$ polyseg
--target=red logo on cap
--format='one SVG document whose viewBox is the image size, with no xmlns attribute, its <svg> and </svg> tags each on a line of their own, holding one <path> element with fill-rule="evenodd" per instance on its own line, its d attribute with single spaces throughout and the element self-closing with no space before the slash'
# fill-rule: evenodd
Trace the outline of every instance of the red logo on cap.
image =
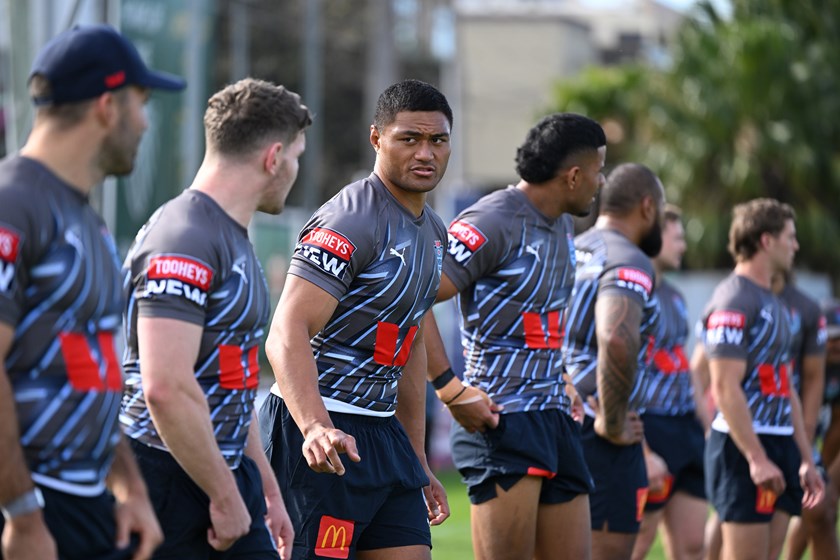
<svg viewBox="0 0 840 560">
<path fill-rule="evenodd" d="M 124 71 L 119 71 L 105 77 L 105 83 L 107 88 L 112 89 L 116 88 L 124 84 L 126 80 L 126 76 Z"/>
</svg>

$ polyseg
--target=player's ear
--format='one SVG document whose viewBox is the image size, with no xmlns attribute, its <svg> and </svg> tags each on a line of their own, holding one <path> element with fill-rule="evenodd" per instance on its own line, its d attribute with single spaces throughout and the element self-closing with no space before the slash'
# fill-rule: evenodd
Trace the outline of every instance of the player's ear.
<svg viewBox="0 0 840 560">
<path fill-rule="evenodd" d="M 573 165 L 560 171 L 559 173 L 563 178 L 566 184 L 569 186 L 570 190 L 574 190 L 580 182 L 581 178 L 581 167 Z"/>
<path fill-rule="evenodd" d="M 275 175 L 282 162 L 283 150 L 283 144 L 280 142 L 274 142 L 267 147 L 263 153 L 263 164 L 264 170 L 270 174 Z"/>
<path fill-rule="evenodd" d="M 381 136 L 379 131 L 373 123 L 370 127 L 370 142 L 374 149 L 378 152 L 380 144 Z"/>
</svg>

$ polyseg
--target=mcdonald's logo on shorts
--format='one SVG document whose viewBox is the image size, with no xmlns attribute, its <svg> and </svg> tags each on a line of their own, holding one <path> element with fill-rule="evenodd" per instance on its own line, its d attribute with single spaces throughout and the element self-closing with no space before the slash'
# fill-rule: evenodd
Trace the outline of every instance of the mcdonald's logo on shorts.
<svg viewBox="0 0 840 560">
<path fill-rule="evenodd" d="M 320 522 L 315 549 L 316 556 L 329 558 L 346 559 L 349 557 L 350 547 L 352 541 L 354 528 L 354 522 L 335 518 L 327 515 L 323 515 Z"/>
<path fill-rule="evenodd" d="M 761 487 L 757 487 L 756 508 L 756 512 L 762 514 L 773 514 L 775 508 L 774 508 L 777 496 L 773 491 Z"/>
<path fill-rule="evenodd" d="M 642 488 L 638 488 L 636 492 L 636 521 L 641 522 L 643 518 L 644 514 L 645 504 L 646 506 L 649 490 L 647 486 Z"/>
<path fill-rule="evenodd" d="M 673 488 L 674 478 L 673 474 L 666 476 L 661 489 L 655 492 L 649 492 L 647 499 L 647 503 L 657 504 L 664 503 L 669 497 Z"/>
</svg>

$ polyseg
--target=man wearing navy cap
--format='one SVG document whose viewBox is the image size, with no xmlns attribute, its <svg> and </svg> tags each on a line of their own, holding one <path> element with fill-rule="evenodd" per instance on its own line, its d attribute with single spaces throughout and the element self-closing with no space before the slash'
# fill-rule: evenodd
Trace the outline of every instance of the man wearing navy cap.
<svg viewBox="0 0 840 560">
<path fill-rule="evenodd" d="M 131 173 L 140 139 L 147 126 L 144 108 L 150 89 L 181 90 L 186 84 L 179 78 L 149 70 L 128 40 L 108 26 L 77 26 L 56 36 L 38 53 L 29 78 L 29 90 L 36 108 L 33 129 L 23 149 L 0 162 L 0 421 L 0 507 L 6 521 L 1 540 L 5 559 L 33 558 L 42 559 L 148 558 L 163 538 L 137 466 L 117 422 L 123 380 L 114 344 L 122 310 L 122 288 L 115 245 L 104 223 L 88 203 L 89 192 L 107 176 Z"/>
</svg>

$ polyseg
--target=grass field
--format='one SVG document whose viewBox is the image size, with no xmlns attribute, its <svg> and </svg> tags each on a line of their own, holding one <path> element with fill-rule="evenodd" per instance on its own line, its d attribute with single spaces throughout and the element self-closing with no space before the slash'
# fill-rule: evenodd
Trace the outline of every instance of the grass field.
<svg viewBox="0 0 840 560">
<path fill-rule="evenodd" d="M 470 505 L 466 493 L 465 486 L 461 483 L 459 474 L 453 470 L 437 472 L 438 477 L 446 488 L 451 512 L 451 516 L 443 525 L 432 528 L 432 535 L 433 545 L 432 556 L 433 560 L 473 560 L 470 532 Z M 660 545 L 657 540 L 648 556 L 648 560 L 664 560 L 665 556 Z"/>
</svg>

